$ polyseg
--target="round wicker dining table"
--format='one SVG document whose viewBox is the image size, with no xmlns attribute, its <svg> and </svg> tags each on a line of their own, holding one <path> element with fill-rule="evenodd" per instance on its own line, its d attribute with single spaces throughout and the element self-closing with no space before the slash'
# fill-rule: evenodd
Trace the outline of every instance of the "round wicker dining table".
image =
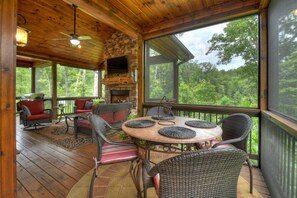
<svg viewBox="0 0 297 198">
<path fill-rule="evenodd" d="M 173 120 L 155 120 L 150 116 L 142 117 L 127 121 L 123 123 L 122 128 L 128 135 L 137 140 L 145 140 L 146 144 L 146 158 L 148 159 L 150 158 L 149 153 L 150 148 L 151 150 L 151 145 L 165 145 L 179 144 L 190 145 L 198 143 L 202 144 L 206 142 L 210 142 L 218 137 L 222 134 L 222 130 L 220 126 L 215 125 L 214 127 L 210 128 L 205 128 L 193 127 L 186 125 L 186 121 L 193 120 L 198 120 L 193 118 L 174 116 Z M 177 138 L 165 136 L 159 133 L 161 129 L 166 127 L 179 127 L 192 130 L 195 132 L 195 136 L 190 138 Z M 126 123 L 137 120 L 142 120 L 153 121 L 155 125 L 141 128 L 135 127 L 128 127 Z"/>
</svg>

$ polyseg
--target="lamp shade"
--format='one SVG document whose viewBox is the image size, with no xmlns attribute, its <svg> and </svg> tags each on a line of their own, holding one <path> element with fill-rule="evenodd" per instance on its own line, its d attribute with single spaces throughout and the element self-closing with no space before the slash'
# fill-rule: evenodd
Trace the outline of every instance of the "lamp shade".
<svg viewBox="0 0 297 198">
<path fill-rule="evenodd" d="M 21 47 L 25 47 L 27 45 L 28 41 L 28 32 L 29 34 L 28 30 L 27 30 L 24 28 L 18 26 L 17 28 L 16 39 L 16 45 Z"/>
</svg>

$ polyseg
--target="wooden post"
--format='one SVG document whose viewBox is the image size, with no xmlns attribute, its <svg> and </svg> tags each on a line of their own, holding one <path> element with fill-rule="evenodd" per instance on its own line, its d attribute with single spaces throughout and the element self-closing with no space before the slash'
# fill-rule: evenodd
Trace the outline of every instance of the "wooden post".
<svg viewBox="0 0 297 198">
<path fill-rule="evenodd" d="M 57 105 L 57 64 L 56 62 L 52 62 L 52 107 L 56 107 Z M 52 108 L 53 110 L 53 119 L 57 119 L 57 108 Z"/>
<path fill-rule="evenodd" d="M 33 67 L 31 69 L 31 93 L 35 93 L 36 91 L 36 69 L 37 68 Z"/>
<path fill-rule="evenodd" d="M 102 82 L 101 84 L 102 76 L 102 71 L 100 70 L 98 70 L 98 97 L 102 98 Z"/>
<path fill-rule="evenodd" d="M 138 116 L 142 116 L 142 105 L 144 102 L 144 61 L 143 63 L 144 57 L 144 41 L 142 37 L 140 35 L 138 38 L 138 74 L 137 79 L 138 85 L 137 83 L 138 91 L 138 99 L 137 112 Z"/>
<path fill-rule="evenodd" d="M 260 61 L 260 109 L 263 110 L 267 110 L 268 108 L 268 68 L 267 70 L 268 64 L 268 58 L 267 53 L 268 55 L 268 40 L 267 31 L 268 27 L 267 22 L 267 9 L 263 9 L 260 13 Z"/>
<path fill-rule="evenodd" d="M 15 43 L 16 27 L 17 5 L 17 0 L 10 0 L 8 1 L 0 1 L 0 68 L 1 66 L 0 75 L 0 145 L 0 197 L 12 198 L 16 197 L 16 118 L 15 99 L 16 97 L 15 92 L 16 86 L 15 82 L 16 72 L 16 48 Z"/>
</svg>

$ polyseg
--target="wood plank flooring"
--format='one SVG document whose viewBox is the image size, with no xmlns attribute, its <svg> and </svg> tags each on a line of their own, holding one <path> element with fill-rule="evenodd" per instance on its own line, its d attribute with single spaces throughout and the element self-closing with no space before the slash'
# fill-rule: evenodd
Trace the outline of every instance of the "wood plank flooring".
<svg viewBox="0 0 297 198">
<path fill-rule="evenodd" d="M 73 185 L 86 173 L 94 166 L 92 159 L 96 152 L 96 148 L 95 144 L 90 144 L 79 149 L 71 151 L 71 152 L 43 141 L 43 139 L 38 135 L 33 132 L 23 131 L 22 126 L 17 123 L 17 148 L 22 151 L 17 156 L 17 197 L 20 198 L 34 197 L 38 198 L 57 197 L 66 197 Z M 254 186 L 261 194 L 265 198 L 271 197 L 270 196 L 260 170 L 255 168 L 254 171 Z M 245 165 L 240 175 L 249 181 L 249 174 L 248 169 Z"/>
</svg>

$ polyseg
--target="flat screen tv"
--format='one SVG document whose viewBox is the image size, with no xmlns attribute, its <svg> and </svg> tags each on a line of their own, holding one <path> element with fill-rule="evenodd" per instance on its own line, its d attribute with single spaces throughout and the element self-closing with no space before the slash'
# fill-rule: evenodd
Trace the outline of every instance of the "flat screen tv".
<svg viewBox="0 0 297 198">
<path fill-rule="evenodd" d="M 126 56 L 123 56 L 119 57 L 107 59 L 107 70 L 108 76 L 114 75 L 115 74 L 119 74 L 128 73 L 128 63 L 127 58 Z"/>
</svg>

